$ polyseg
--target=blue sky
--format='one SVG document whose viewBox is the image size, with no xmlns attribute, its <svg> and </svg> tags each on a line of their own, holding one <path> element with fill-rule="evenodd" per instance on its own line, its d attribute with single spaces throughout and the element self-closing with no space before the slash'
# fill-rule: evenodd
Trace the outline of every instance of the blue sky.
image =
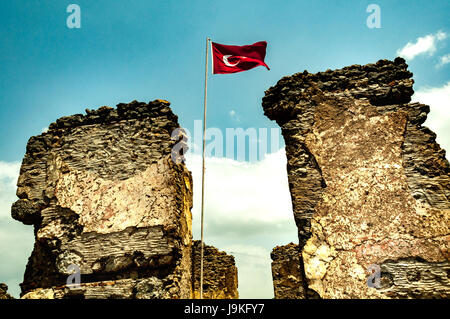
<svg viewBox="0 0 450 319">
<path fill-rule="evenodd" d="M 352 64 L 365 64 L 383 58 L 394 58 L 398 48 L 422 35 L 449 29 L 450 1 L 380 1 L 382 29 L 369 29 L 366 25 L 366 8 L 372 1 L 169 1 L 81 1 L 2 1 L 0 5 L 0 68 L 0 159 L 10 161 L 22 159 L 28 137 L 37 134 L 60 116 L 83 112 L 86 107 L 93 108 L 103 105 L 113 105 L 135 99 L 145 101 L 160 98 L 169 100 L 182 125 L 191 129 L 194 119 L 201 119 L 202 111 L 205 36 L 210 36 L 215 42 L 241 45 L 263 40 L 268 42 L 267 59 L 271 72 L 262 67 L 234 75 L 215 75 L 210 77 L 208 125 L 223 128 L 237 126 L 228 113 L 233 109 L 239 115 L 241 127 L 277 127 L 263 115 L 260 103 L 265 90 L 282 77 L 306 69 L 311 72 L 337 68 Z M 438 72 L 422 61 L 412 61 L 410 68 L 415 73 L 416 89 L 426 85 L 437 86 L 448 79 L 449 66 Z M 68 3 L 77 3 L 81 9 L 81 29 L 69 29 L 66 25 Z"/>
<path fill-rule="evenodd" d="M 158 98 L 169 100 L 182 125 L 192 131 L 194 120 L 202 119 L 205 36 L 218 43 L 242 45 L 264 40 L 268 42 L 266 62 L 272 70 L 261 67 L 233 75 L 214 75 L 209 77 L 208 125 L 223 130 L 228 127 L 278 127 L 263 115 L 261 100 L 266 90 L 284 76 L 305 70 L 315 72 L 343 67 L 347 65 L 371 63 L 383 58 L 392 59 L 409 43 L 414 46 L 420 37 L 433 36 L 421 47 L 421 41 L 409 56 L 408 63 L 415 79 L 415 90 L 421 92 L 423 98 L 441 105 L 448 96 L 450 79 L 450 63 L 440 63 L 450 51 L 450 38 L 437 40 L 437 32 L 450 33 L 450 1 L 408 1 L 402 0 L 372 1 L 208 1 L 204 0 L 172 1 L 129 0 L 125 1 L 88 0 L 1 1 L 0 8 L 0 160 L 9 169 L 8 163 L 20 162 L 24 154 L 27 140 L 61 116 L 84 112 L 84 108 L 96 108 L 134 100 L 149 101 Z M 267 253 L 270 247 L 296 240 L 295 225 L 286 232 L 279 232 L 279 237 L 258 246 L 259 239 L 242 238 L 243 249 L 237 242 L 231 244 L 252 255 L 252 250 Z M 69 29 L 66 25 L 66 8 L 72 2 L 81 7 L 81 29 Z M 373 2 L 381 7 L 381 29 L 368 29 L 366 7 Z M 435 125 L 438 135 L 447 136 L 450 129 L 443 121 L 448 112 L 441 106 Z M 0 283 L 3 275 L 11 285 L 21 280 L 0 264 Z M 255 288 L 242 278 L 243 295 L 260 297 Z M 9 218 L 9 205 L 14 199 L 4 195 L 0 218 Z M 211 242 L 223 249 L 227 248 L 227 239 L 212 236 Z M 14 191 L 7 190 L 12 175 L 4 173 L 1 177 L 8 181 L 0 189 L 6 195 Z M 14 272 L 23 274 L 24 261 L 18 257 Z M 26 249 L 23 255 L 28 257 L 33 237 L 24 237 Z M 19 227 L 17 222 L 4 222 L 1 227 Z M 285 196 L 287 189 L 286 183 L 279 187 L 280 196 Z M 260 289 L 270 299 L 270 285 Z M 229 201 L 245 201 L 241 197 Z"/>
</svg>

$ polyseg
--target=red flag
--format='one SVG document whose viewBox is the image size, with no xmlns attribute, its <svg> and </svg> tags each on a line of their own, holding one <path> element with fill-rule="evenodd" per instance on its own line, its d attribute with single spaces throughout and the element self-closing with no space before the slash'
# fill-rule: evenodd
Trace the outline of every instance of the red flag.
<svg viewBox="0 0 450 319">
<path fill-rule="evenodd" d="M 239 46 L 229 45 L 225 45 L 212 42 L 212 50 L 213 72 L 215 74 L 223 74 L 234 73 L 248 70 L 258 66 L 264 66 L 269 70 L 270 70 L 264 61 L 266 53 L 267 41 L 262 41 L 249 45 Z"/>
</svg>

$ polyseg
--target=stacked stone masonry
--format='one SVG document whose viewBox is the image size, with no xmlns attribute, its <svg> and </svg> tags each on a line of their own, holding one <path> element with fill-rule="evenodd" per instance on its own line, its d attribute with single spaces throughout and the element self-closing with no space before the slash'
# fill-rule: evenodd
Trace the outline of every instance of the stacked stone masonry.
<svg viewBox="0 0 450 319">
<path fill-rule="evenodd" d="M 3 299 L 15 299 L 12 296 L 7 293 L 8 289 L 8 286 L 5 284 L 4 283 L 0 283 L 0 300 Z"/>
<path fill-rule="evenodd" d="M 128 104 L 118 104 L 116 108 L 102 107 L 97 110 L 86 110 L 86 115 L 79 114 L 61 118 L 50 125 L 48 131 L 41 135 L 30 138 L 20 172 L 17 193 L 19 200 L 12 205 L 12 217 L 26 224 L 35 226 L 35 244 L 21 285 L 23 298 L 189 298 L 193 297 L 192 282 L 192 177 L 182 161 L 178 164 L 172 160 L 172 150 L 174 145 L 182 140 L 182 135 L 176 134 L 171 138 L 173 130 L 179 128 L 177 116 L 173 114 L 167 101 L 156 100 L 147 104 L 135 101 Z M 81 285 L 76 289 L 65 286 L 71 273 L 69 265 L 76 265 L 81 270 Z"/>
<path fill-rule="evenodd" d="M 220 251 L 214 247 L 205 245 L 204 248 L 204 272 L 203 295 L 203 299 L 239 299 L 238 288 L 238 273 L 234 257 Z M 192 264 L 194 298 L 198 299 L 200 296 L 200 283 L 201 251 L 201 241 L 194 241 Z"/>
<path fill-rule="evenodd" d="M 291 243 L 284 246 L 278 246 L 274 248 L 271 254 L 272 264 L 272 273 L 275 299 L 305 299 L 305 288 L 303 284 L 304 281 L 300 267 L 300 253 L 298 245 Z"/>
<path fill-rule="evenodd" d="M 298 228 L 300 272 L 304 279 L 300 286 L 322 298 L 450 298 L 449 262 L 450 218 L 450 186 L 449 165 L 444 152 L 435 141 L 436 135 L 423 125 L 430 110 L 429 106 L 410 102 L 413 91 L 412 75 L 403 59 L 397 58 L 393 61 L 381 60 L 374 64 L 349 66 L 342 69 L 311 74 L 306 71 L 283 78 L 267 91 L 262 103 L 265 114 L 280 125 L 286 146 L 288 177 L 295 219 Z M 381 271 L 381 283 L 375 287 L 367 281 L 377 266 Z M 279 290 L 280 279 L 274 277 L 275 291 Z"/>
</svg>

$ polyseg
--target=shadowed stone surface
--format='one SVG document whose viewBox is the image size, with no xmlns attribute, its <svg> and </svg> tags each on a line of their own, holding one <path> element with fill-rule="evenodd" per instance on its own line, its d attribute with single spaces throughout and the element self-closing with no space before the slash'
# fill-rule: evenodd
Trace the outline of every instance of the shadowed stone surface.
<svg viewBox="0 0 450 319">
<path fill-rule="evenodd" d="M 413 81 L 404 59 L 398 58 L 393 61 L 383 60 L 363 66 L 356 65 L 337 70 L 310 74 L 306 71 L 280 80 L 277 85 L 267 90 L 263 102 L 264 113 L 280 125 L 285 139 L 288 162 L 287 168 L 295 219 L 299 230 L 300 266 L 306 279 L 303 284 L 323 298 L 402 298 L 406 297 L 425 298 L 448 298 L 450 294 L 448 271 L 449 264 L 450 190 L 449 164 L 444 152 L 435 141 L 435 134 L 422 125 L 429 110 L 428 106 L 410 102 Z M 380 266 L 383 285 L 379 289 L 367 286 L 368 269 L 373 264 Z M 412 273 L 427 280 L 408 280 L 404 278 Z"/>
</svg>

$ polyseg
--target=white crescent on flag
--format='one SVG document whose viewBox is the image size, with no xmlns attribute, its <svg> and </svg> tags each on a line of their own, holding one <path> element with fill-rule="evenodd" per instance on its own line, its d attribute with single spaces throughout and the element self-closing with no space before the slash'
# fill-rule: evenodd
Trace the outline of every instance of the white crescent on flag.
<svg viewBox="0 0 450 319">
<path fill-rule="evenodd" d="M 233 67 L 237 65 L 240 61 L 236 62 L 235 64 L 231 64 L 228 60 L 228 57 L 231 57 L 231 55 L 224 55 L 223 57 L 223 61 L 226 66 Z"/>
</svg>

